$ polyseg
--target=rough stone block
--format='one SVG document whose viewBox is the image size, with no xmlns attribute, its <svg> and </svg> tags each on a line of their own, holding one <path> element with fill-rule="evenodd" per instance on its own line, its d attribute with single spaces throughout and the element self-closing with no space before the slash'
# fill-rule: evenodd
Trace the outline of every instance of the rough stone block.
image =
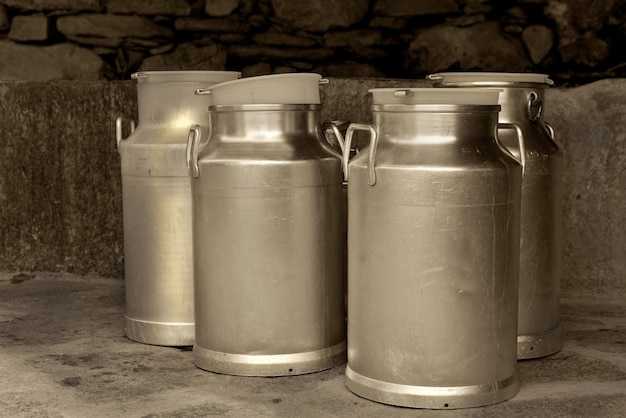
<svg viewBox="0 0 626 418">
<path fill-rule="evenodd" d="M 222 47 L 216 44 L 208 45 L 200 47 L 189 43 L 184 43 L 179 45 L 171 52 L 151 57 L 144 59 L 139 69 L 140 71 L 157 70 L 179 70 L 225 70 L 226 62 L 226 53 Z"/>
<path fill-rule="evenodd" d="M 559 53 L 562 60 L 566 63 L 582 64 L 590 67 L 601 64 L 609 56 L 610 46 L 606 39 L 599 37 L 597 33 L 612 15 L 619 15 L 623 13 L 620 8 L 624 8 L 622 2 L 618 1 L 590 0 L 549 0 L 545 12 L 556 24 Z"/>
<path fill-rule="evenodd" d="M 291 0 L 271 0 L 275 15 L 275 18 L 289 27 L 296 29 L 300 29 L 315 32 L 322 32 L 332 28 L 348 28 L 362 20 L 368 11 L 369 7 L 369 0 L 354 0 L 346 2 L 342 2 L 340 6 L 335 0 L 309 0 L 305 2 L 298 2 Z"/>
<path fill-rule="evenodd" d="M 4 4 L 8 7 L 14 8 L 19 10 L 34 11 L 61 10 L 72 11 L 97 11 L 101 10 L 100 0 L 0 0 L 0 4 Z"/>
<path fill-rule="evenodd" d="M 272 45 L 292 47 L 309 48 L 317 46 L 318 42 L 316 40 L 309 37 L 296 36 L 288 34 L 276 32 L 267 32 L 265 33 L 258 33 L 252 37 L 253 42 L 264 45 Z"/>
<path fill-rule="evenodd" d="M 189 3 L 185 0 L 105 0 L 103 2 L 108 12 L 112 13 L 127 14 L 152 15 L 181 16 L 187 16 L 192 12 Z"/>
<path fill-rule="evenodd" d="M 463 10 L 465 14 L 479 14 L 490 13 L 494 8 L 489 4 L 491 0 L 466 0 L 465 5 Z M 539 0 L 542 1 L 544 0 Z"/>
<path fill-rule="evenodd" d="M 404 29 L 406 25 L 406 19 L 402 18 L 398 18 L 383 16 L 374 16 L 369 23 L 369 27 L 374 28 L 381 28 L 390 29 L 396 31 L 400 31 Z"/>
<path fill-rule="evenodd" d="M 548 27 L 541 25 L 532 25 L 525 28 L 522 33 L 522 39 L 531 60 L 534 64 L 538 64 L 547 56 L 553 45 L 553 33 Z"/>
<path fill-rule="evenodd" d="M 223 33 L 218 35 L 217 39 L 220 43 L 228 45 L 229 44 L 240 44 L 244 43 L 248 41 L 248 37 L 244 34 L 234 33 Z"/>
<path fill-rule="evenodd" d="M 524 50 L 520 42 L 513 37 L 502 34 L 499 25 L 493 21 L 464 28 L 460 28 L 441 25 L 426 29 L 420 32 L 410 44 L 407 53 L 407 65 L 419 74 L 441 71 L 457 66 L 462 70 L 472 70 L 478 68 L 484 71 L 512 71 L 517 72 L 525 70 L 530 66 Z"/>
<path fill-rule="evenodd" d="M 22 41 L 26 42 L 31 41 L 45 41 L 49 39 L 51 30 L 50 25 L 50 20 L 47 16 L 41 15 L 33 15 L 31 16 L 15 16 L 12 21 L 8 38 L 15 41 Z"/>
<path fill-rule="evenodd" d="M 282 60 L 300 59 L 313 60 L 321 60 L 326 59 L 334 55 L 334 50 L 326 48 L 285 48 L 257 45 L 234 45 L 227 48 L 228 54 L 241 58 L 249 60 L 277 59 Z"/>
<path fill-rule="evenodd" d="M 355 29 L 357 30 L 345 31 L 332 31 L 325 34 L 324 41 L 325 47 L 338 47 L 351 46 L 353 47 L 368 46 L 392 45 L 401 43 L 399 39 L 381 30 L 375 29 Z"/>
<path fill-rule="evenodd" d="M 270 63 L 264 62 L 260 62 L 258 63 L 244 67 L 241 71 L 242 77 L 246 77 L 263 75 L 267 75 L 272 73 L 272 67 Z"/>
<path fill-rule="evenodd" d="M 57 28 L 60 32 L 69 37 L 87 37 L 109 39 L 115 40 L 125 38 L 149 39 L 154 38 L 169 39 L 174 37 L 172 29 L 157 24 L 145 17 L 135 16 L 125 16 L 105 14 L 80 14 L 82 15 L 63 16 L 57 19 Z"/>
<path fill-rule="evenodd" d="M 457 2 L 453 0 L 440 0 L 436 1 L 426 0 L 376 0 L 374 7 L 374 13 L 378 15 L 397 17 L 433 15 L 438 14 L 447 14 L 459 12 L 459 6 Z"/>
<path fill-rule="evenodd" d="M 100 57 L 91 50 L 68 43 L 57 44 L 50 46 L 37 47 L 37 46 L 17 44 L 10 41 L 0 41 L 0 80 L 30 80 L 34 81 L 51 80 L 98 80 L 103 78 L 105 64 Z"/>
<path fill-rule="evenodd" d="M 207 0 L 206 2 L 205 11 L 207 15 L 212 16 L 228 16 L 238 8 L 241 0 Z"/>
<path fill-rule="evenodd" d="M 340 61 L 336 62 L 321 64 L 314 67 L 313 71 L 321 74 L 327 77 L 352 77 L 357 73 L 360 77 L 375 78 L 383 78 L 384 74 L 381 70 L 370 64 L 364 64 L 352 61 Z"/>
<path fill-rule="evenodd" d="M 189 17 L 175 19 L 175 28 L 177 31 L 200 32 L 215 32 L 219 33 L 224 32 L 247 32 L 250 30 L 250 26 L 237 21 L 225 18 L 218 18 L 204 19 Z"/>
</svg>

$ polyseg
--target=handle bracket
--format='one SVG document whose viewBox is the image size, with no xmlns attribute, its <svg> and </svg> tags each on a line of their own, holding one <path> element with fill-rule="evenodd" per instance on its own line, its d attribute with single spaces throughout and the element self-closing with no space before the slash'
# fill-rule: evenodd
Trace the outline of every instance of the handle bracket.
<svg viewBox="0 0 626 418">
<path fill-rule="evenodd" d="M 520 156 L 518 161 L 522 167 L 522 179 L 525 175 L 526 157 L 526 153 L 524 139 L 522 130 L 518 124 L 514 123 L 498 123 L 496 130 L 496 137 L 498 144 L 512 156 L 515 158 L 511 152 L 499 142 L 497 131 L 500 129 L 511 129 L 515 130 L 517 136 Z"/>
<path fill-rule="evenodd" d="M 552 141 L 555 141 L 555 132 L 552 126 L 547 122 L 545 122 L 544 124 L 547 132 Z"/>
<path fill-rule="evenodd" d="M 376 184 L 375 162 L 375 158 L 378 142 L 378 136 L 374 125 L 366 124 L 351 123 L 346 132 L 344 147 L 343 151 L 342 162 L 344 174 L 344 179 L 348 182 L 349 172 L 348 166 L 353 135 L 356 130 L 362 130 L 370 133 L 370 140 L 368 158 L 368 185 L 372 186 Z"/>
<path fill-rule="evenodd" d="M 116 120 L 116 142 L 118 149 L 120 145 L 121 141 L 127 139 L 123 137 L 123 124 L 126 120 L 130 125 L 130 134 L 132 134 L 136 128 L 136 124 L 135 120 L 129 117 L 125 116 L 118 116 Z"/>
<path fill-rule="evenodd" d="M 343 153 L 345 146 L 344 136 L 342 133 L 342 129 L 344 133 L 350 122 L 344 121 L 329 121 L 321 124 L 322 132 L 324 137 L 329 144 L 334 147 L 338 145 L 342 153 Z"/>
<path fill-rule="evenodd" d="M 538 120 L 540 117 L 543 109 L 543 105 L 542 100 L 539 100 L 539 96 L 535 91 L 531 91 L 527 96 L 528 100 L 527 105 L 527 113 L 529 120 L 534 121 Z"/>
</svg>

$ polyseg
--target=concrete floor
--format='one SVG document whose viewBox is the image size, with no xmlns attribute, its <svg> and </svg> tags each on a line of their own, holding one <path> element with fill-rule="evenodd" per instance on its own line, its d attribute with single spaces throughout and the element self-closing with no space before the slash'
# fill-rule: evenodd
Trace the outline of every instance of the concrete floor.
<svg viewBox="0 0 626 418">
<path fill-rule="evenodd" d="M 316 374 L 278 378 L 248 378 L 214 374 L 195 368 L 189 348 L 172 348 L 144 345 L 130 341 L 123 335 L 124 283 L 118 280 L 49 273 L 0 273 L 0 417 L 190 417 L 219 416 L 396 417 L 626 417 L 626 302 L 623 298 L 610 300 L 580 299 L 563 299 L 562 317 L 566 345 L 560 353 L 546 358 L 519 362 L 522 385 L 519 394 L 510 401 L 488 407 L 445 411 L 417 410 L 387 406 L 359 398 L 347 390 L 343 382 L 344 365 Z"/>
</svg>

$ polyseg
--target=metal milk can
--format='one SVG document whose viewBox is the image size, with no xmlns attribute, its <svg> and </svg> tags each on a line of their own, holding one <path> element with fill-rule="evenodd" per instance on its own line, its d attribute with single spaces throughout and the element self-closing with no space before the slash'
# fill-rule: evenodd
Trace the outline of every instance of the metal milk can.
<svg viewBox="0 0 626 418">
<path fill-rule="evenodd" d="M 191 212 L 191 195 L 185 157 L 187 133 L 191 124 L 206 124 L 206 108 L 210 103 L 210 98 L 194 96 L 195 89 L 208 84 L 235 79 L 240 75 L 236 72 L 206 71 L 151 71 L 132 74 L 132 78 L 137 80 L 138 126 L 126 140 L 122 138 L 123 117 L 117 119 L 117 143 L 121 158 L 123 209 L 125 286 L 126 301 L 125 332 L 128 338 L 144 343 L 171 346 L 193 345 L 194 336 Z"/>
<path fill-rule="evenodd" d="M 438 87 L 488 87 L 501 89 L 500 100 L 501 107 L 500 121 L 518 124 L 521 129 L 525 150 L 525 176 L 522 183 L 521 218 L 520 283 L 518 315 L 518 359 L 536 358 L 556 353 L 562 349 L 561 328 L 559 322 L 562 232 L 562 194 L 563 164 L 561 152 L 554 141 L 554 131 L 544 119 L 542 111 L 545 103 L 545 89 L 554 83 L 544 74 L 520 73 L 445 73 L 430 75 L 430 80 L 435 80 Z M 504 145 L 515 155 L 519 155 L 517 140 L 508 132 L 503 132 L 501 138 Z"/>
<path fill-rule="evenodd" d="M 252 77 L 216 85 L 198 93 L 210 93 L 214 104 L 209 108 L 210 136 L 207 145 L 200 147 L 197 140 L 202 131 L 196 126 L 190 131 L 188 149 L 188 161 L 191 181 L 193 218 L 196 336 L 193 352 L 195 364 L 202 369 L 225 374 L 263 376 L 295 375 L 323 370 L 346 361 L 344 281 L 344 250 L 341 158 L 323 139 L 320 124 L 319 75 L 303 73 Z"/>
<path fill-rule="evenodd" d="M 367 130 L 371 136 L 370 144 L 349 162 L 345 151 L 343 161 L 348 181 L 348 364 L 346 371 L 346 385 L 353 392 L 367 399 L 399 406 L 440 409 L 482 406 L 509 399 L 517 393 L 516 337 L 519 257 L 519 213 L 522 166 L 497 142 L 498 91 L 407 88 L 403 89 L 373 89 L 373 125 L 352 124 L 347 130 L 344 151 L 349 150 L 355 130 Z"/>
</svg>

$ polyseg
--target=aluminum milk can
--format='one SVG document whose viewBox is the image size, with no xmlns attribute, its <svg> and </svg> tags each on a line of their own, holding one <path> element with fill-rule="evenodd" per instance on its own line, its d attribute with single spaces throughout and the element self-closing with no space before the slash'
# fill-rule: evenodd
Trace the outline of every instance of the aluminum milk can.
<svg viewBox="0 0 626 418">
<path fill-rule="evenodd" d="M 554 83 L 545 74 L 519 73 L 445 73 L 430 75 L 430 79 L 435 80 L 438 87 L 489 87 L 503 90 L 499 98 L 502 108 L 499 121 L 518 124 L 523 134 L 525 153 L 525 174 L 522 185 L 521 218 L 520 283 L 518 317 L 518 359 L 536 358 L 556 353 L 562 349 L 561 328 L 559 322 L 562 232 L 562 191 L 563 165 L 561 153 L 554 140 L 554 131 L 544 119 L 542 111 L 545 103 L 545 89 Z M 519 155 L 517 141 L 510 132 L 501 132 L 502 143 L 515 155 Z"/>
<path fill-rule="evenodd" d="M 217 82 L 235 79 L 240 75 L 236 72 L 206 71 L 152 71 L 135 73 L 132 78 L 137 80 L 138 126 L 127 139 L 122 139 L 122 118 L 118 118 L 117 125 L 118 148 L 121 158 L 123 209 L 125 286 L 126 298 L 125 333 L 130 339 L 144 343 L 171 346 L 193 345 L 194 335 L 191 213 L 191 195 L 185 157 L 187 134 L 191 124 L 206 124 L 206 108 L 210 103 L 210 98 L 194 96 L 195 89 Z"/>
<path fill-rule="evenodd" d="M 355 130 L 370 131 L 371 143 L 348 163 L 345 151 L 343 160 L 348 180 L 348 363 L 345 384 L 353 392 L 367 399 L 399 406 L 440 409 L 482 406 L 509 399 L 518 392 L 516 347 L 519 252 L 519 213 L 522 167 L 497 141 L 498 91 L 406 88 L 402 89 L 373 89 L 373 125 L 351 125 L 347 130 L 344 150 L 350 148 Z"/>
<path fill-rule="evenodd" d="M 253 77 L 220 84 L 199 93 L 210 93 L 214 104 L 209 109 L 211 137 L 205 146 L 199 147 L 196 138 L 200 135 L 196 126 L 190 133 L 188 155 L 193 203 L 193 218 L 196 336 L 193 352 L 195 364 L 202 369 L 225 374 L 261 376 L 295 375 L 322 370 L 346 362 L 344 282 L 344 245 L 342 207 L 342 175 L 340 155 L 332 150 L 323 137 L 320 126 L 319 75 L 303 73 Z"/>
</svg>

